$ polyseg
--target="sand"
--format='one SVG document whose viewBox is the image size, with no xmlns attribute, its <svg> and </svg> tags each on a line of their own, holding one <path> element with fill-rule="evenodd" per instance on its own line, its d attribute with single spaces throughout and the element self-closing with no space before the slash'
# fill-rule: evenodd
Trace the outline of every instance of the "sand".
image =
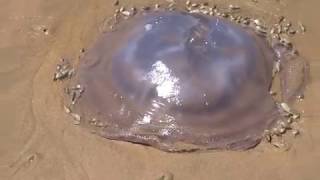
<svg viewBox="0 0 320 180">
<path fill-rule="evenodd" d="M 302 112 L 301 135 L 291 141 L 292 147 L 287 151 L 276 149 L 267 144 L 263 144 L 252 150 L 241 152 L 215 151 L 188 153 L 166 153 L 150 147 L 124 142 L 107 140 L 89 132 L 73 124 L 71 118 L 63 112 L 63 97 L 61 91 L 63 83 L 53 83 L 52 77 L 56 64 L 62 56 L 76 61 L 79 57 L 81 48 L 88 48 L 100 33 L 104 18 L 111 15 L 113 1 L 101 0 L 82 1 L 78 0 L 12 0 L 0 2 L 0 116 L 0 179 L 47 180 L 101 180 L 105 179 L 116 180 L 155 180 L 164 173 L 171 172 L 176 180 L 210 180 L 235 179 L 240 180 L 257 179 L 262 180 L 266 179 L 279 180 L 287 179 L 296 180 L 315 180 L 320 178 L 319 168 L 320 164 L 320 110 L 319 106 L 320 96 L 317 92 L 320 87 L 320 53 L 319 49 L 320 33 L 320 25 L 317 21 L 320 2 L 316 0 L 259 0 L 256 4 L 249 0 L 226 1 L 246 5 L 256 10 L 282 14 L 289 17 L 294 22 L 301 21 L 307 26 L 307 32 L 303 35 L 296 36 L 294 40 L 303 57 L 308 60 L 311 68 L 311 81 L 308 86 L 305 100 L 296 104 L 296 108 Z M 124 4 L 135 4 L 139 5 L 152 2 L 150 1 L 123 1 Z M 48 33 L 44 33 L 43 29 L 48 29 Z"/>
</svg>

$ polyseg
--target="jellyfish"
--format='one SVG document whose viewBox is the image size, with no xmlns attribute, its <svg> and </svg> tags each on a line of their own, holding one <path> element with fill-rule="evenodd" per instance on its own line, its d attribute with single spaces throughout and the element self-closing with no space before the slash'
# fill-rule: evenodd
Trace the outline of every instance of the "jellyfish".
<svg viewBox="0 0 320 180">
<path fill-rule="evenodd" d="M 167 151 L 185 151 L 199 149 L 211 149 L 244 150 L 255 146 L 261 141 L 264 130 L 268 129 L 276 122 L 279 112 L 275 102 L 269 92 L 272 81 L 273 64 L 278 57 L 277 53 L 267 41 L 252 30 L 241 26 L 223 18 L 177 11 L 155 11 L 137 15 L 120 24 L 116 30 L 101 35 L 80 61 L 76 81 L 84 87 L 85 91 L 77 104 L 78 111 L 85 115 L 85 122 L 83 126 L 92 128 L 101 136 L 109 139 L 125 141 L 152 146 Z"/>
</svg>

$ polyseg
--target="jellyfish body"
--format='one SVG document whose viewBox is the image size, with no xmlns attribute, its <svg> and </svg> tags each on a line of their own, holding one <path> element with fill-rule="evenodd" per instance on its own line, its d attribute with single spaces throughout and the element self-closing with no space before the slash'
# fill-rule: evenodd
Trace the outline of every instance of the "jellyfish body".
<svg viewBox="0 0 320 180">
<path fill-rule="evenodd" d="M 269 88 L 272 82 L 272 70 L 275 54 L 265 41 L 250 30 L 217 17 L 165 11 L 142 14 L 126 21 L 115 31 L 104 34 L 80 62 L 80 69 L 78 75 L 78 81 L 86 88 L 85 92 L 79 102 L 80 109 L 87 116 L 99 121 L 100 125 L 97 131 L 101 136 L 111 139 L 128 141 L 150 145 L 168 151 L 175 151 L 197 149 L 245 149 L 255 146 L 261 139 L 264 130 L 269 128 L 275 121 L 277 110 L 274 102 L 269 93 Z"/>
</svg>

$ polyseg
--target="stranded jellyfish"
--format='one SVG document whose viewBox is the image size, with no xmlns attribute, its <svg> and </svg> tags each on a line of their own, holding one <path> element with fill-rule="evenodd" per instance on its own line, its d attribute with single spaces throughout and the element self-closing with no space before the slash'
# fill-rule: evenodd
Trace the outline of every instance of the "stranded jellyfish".
<svg viewBox="0 0 320 180">
<path fill-rule="evenodd" d="M 277 106 L 269 92 L 272 81 L 272 75 L 273 65 L 279 56 L 275 50 L 264 39 L 251 30 L 219 17 L 210 16 L 174 11 L 155 11 L 157 12 L 142 13 L 125 21 L 114 31 L 106 33 L 99 39 L 80 61 L 77 81 L 86 89 L 76 106 L 86 119 L 83 126 L 93 126 L 96 133 L 106 138 L 126 141 L 149 145 L 168 151 L 174 151 L 200 149 L 247 149 L 259 143 L 265 130 L 271 127 L 275 122 L 279 113 Z"/>
</svg>

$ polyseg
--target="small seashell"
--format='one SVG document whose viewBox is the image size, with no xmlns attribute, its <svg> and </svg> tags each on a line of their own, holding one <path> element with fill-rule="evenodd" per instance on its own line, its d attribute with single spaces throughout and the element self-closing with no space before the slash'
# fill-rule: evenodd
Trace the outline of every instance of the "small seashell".
<svg viewBox="0 0 320 180">
<path fill-rule="evenodd" d="M 302 33 L 306 32 L 306 29 L 305 25 L 303 25 L 300 21 L 298 24 L 300 29 Z"/>
<path fill-rule="evenodd" d="M 234 5 L 230 4 L 232 5 L 229 5 L 229 9 L 232 10 L 240 10 L 240 6 Z"/>
<path fill-rule="evenodd" d="M 73 123 L 76 125 L 80 124 L 81 118 L 82 117 L 78 114 L 74 113 L 70 113 L 70 114 L 74 120 Z"/>
<path fill-rule="evenodd" d="M 71 113 L 71 109 L 69 107 L 65 106 L 64 105 L 64 110 L 67 114 Z"/>
<path fill-rule="evenodd" d="M 283 110 L 287 113 L 291 114 L 291 109 L 288 105 L 287 103 L 280 103 L 280 106 L 282 109 Z"/>
<path fill-rule="evenodd" d="M 300 118 L 300 114 L 296 113 L 294 114 L 292 114 L 292 119 L 295 120 L 299 119 Z"/>
<path fill-rule="evenodd" d="M 191 5 L 191 1 L 189 0 L 187 1 L 186 2 L 186 6 L 190 6 Z"/>
<path fill-rule="evenodd" d="M 300 131 L 296 129 L 293 129 L 292 131 L 292 135 L 295 137 L 299 135 L 300 133 Z"/>
</svg>

